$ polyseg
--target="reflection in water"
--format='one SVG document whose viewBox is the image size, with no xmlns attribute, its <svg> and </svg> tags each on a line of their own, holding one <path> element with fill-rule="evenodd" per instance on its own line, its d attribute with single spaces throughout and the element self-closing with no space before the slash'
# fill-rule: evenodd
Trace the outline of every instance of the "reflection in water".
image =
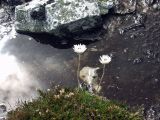
<svg viewBox="0 0 160 120">
<path fill-rule="evenodd" d="M 25 64 L 19 62 L 15 56 L 10 54 L 9 52 L 5 52 L 4 54 L 3 49 L 4 47 L 8 41 L 14 38 L 16 38 L 16 33 L 14 29 L 10 28 L 11 29 L 12 29 L 10 33 L 8 34 L 5 33 L 10 31 L 4 31 L 4 29 L 1 29 L 1 36 L 2 38 L 0 42 L 0 67 L 1 65 L 0 74 L 0 102 L 5 102 L 6 104 L 15 105 L 15 104 L 19 99 L 22 100 L 28 99 L 32 96 L 35 96 L 35 92 L 33 92 L 33 89 L 37 89 L 34 87 L 38 87 L 40 85 L 36 82 L 30 80 L 35 79 L 35 78 L 30 75 Z"/>
<path fill-rule="evenodd" d="M 46 89 L 52 85 L 53 84 L 62 84 L 68 86 L 74 86 L 76 82 L 77 81 L 74 81 L 75 74 L 74 67 L 76 59 L 74 59 L 74 52 L 70 49 L 58 49 L 46 44 L 42 44 L 38 42 L 33 38 L 27 35 L 22 35 L 15 32 L 14 28 L 13 27 L 12 31 L 5 34 L 3 34 L 3 39 L 1 39 L 0 44 L 0 67 L 1 65 L 0 74 L 0 103 L 4 101 L 7 105 L 8 103 L 13 106 L 14 106 L 17 101 L 20 100 L 28 100 L 32 97 L 36 97 L 36 89 Z M 68 74 L 65 73 L 70 73 Z"/>
</svg>

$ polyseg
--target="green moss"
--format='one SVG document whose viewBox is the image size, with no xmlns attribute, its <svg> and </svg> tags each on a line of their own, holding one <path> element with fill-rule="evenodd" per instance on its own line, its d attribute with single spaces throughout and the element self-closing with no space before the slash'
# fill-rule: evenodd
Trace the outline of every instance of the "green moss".
<svg viewBox="0 0 160 120">
<path fill-rule="evenodd" d="M 105 100 L 101 97 L 99 96 L 93 95 L 85 91 L 81 91 L 77 92 L 77 90 L 73 90 L 65 89 L 65 93 L 64 91 L 58 88 L 47 92 L 45 92 L 39 91 L 40 97 L 32 102 L 24 103 L 15 110 L 8 113 L 8 120 L 94 120 L 142 120 L 142 119 L 138 113 L 133 112 L 129 112 L 127 107 L 123 105 L 113 102 L 109 100 Z"/>
</svg>

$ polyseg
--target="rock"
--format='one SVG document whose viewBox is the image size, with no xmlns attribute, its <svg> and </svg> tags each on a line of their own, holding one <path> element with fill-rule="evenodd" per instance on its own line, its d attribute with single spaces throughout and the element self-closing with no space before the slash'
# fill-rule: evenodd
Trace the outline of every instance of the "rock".
<svg viewBox="0 0 160 120">
<path fill-rule="evenodd" d="M 0 113 L 5 113 L 7 110 L 6 105 L 2 104 L 0 104 Z"/>
<path fill-rule="evenodd" d="M 2 23 L 8 21 L 10 18 L 9 14 L 4 10 L 6 9 L 1 8 L 0 11 L 0 23 Z"/>
<path fill-rule="evenodd" d="M 37 7 L 32 11 L 31 11 L 30 15 L 33 20 L 37 20 L 42 21 L 40 20 L 45 20 L 45 7 L 43 6 L 39 6 Z"/>
<path fill-rule="evenodd" d="M 5 104 L 0 104 L 0 120 L 6 120 L 6 118 L 7 108 Z"/>
<path fill-rule="evenodd" d="M 90 92 L 97 91 L 95 92 L 100 92 L 101 88 L 101 86 L 98 86 L 98 75 L 97 70 L 101 68 L 97 67 L 97 68 L 90 67 L 86 66 L 88 67 L 83 67 L 80 71 L 79 77 L 80 77 L 82 81 L 86 84 L 89 91 Z"/>
<path fill-rule="evenodd" d="M 22 4 L 23 2 L 23 0 L 6 0 L 8 4 L 12 6 Z"/>
<path fill-rule="evenodd" d="M 156 10 L 160 10 L 160 3 L 157 3 L 153 5 L 153 8 Z"/>
<path fill-rule="evenodd" d="M 136 58 L 135 60 L 134 58 L 133 64 L 139 64 L 143 62 L 143 58 Z"/>
<path fill-rule="evenodd" d="M 0 117 L 0 120 L 6 120 L 6 118 L 4 117 Z"/>
<path fill-rule="evenodd" d="M 109 1 L 100 3 L 102 2 L 95 0 L 54 0 L 56 1 L 48 0 L 34 0 L 30 2 L 23 5 L 17 6 L 15 12 L 15 20 L 16 18 L 15 26 L 17 31 L 24 32 L 42 33 L 43 32 L 53 34 L 56 36 L 63 37 L 72 34 L 82 33 L 83 31 L 90 30 L 97 27 L 101 26 L 102 21 L 101 16 L 103 14 L 107 14 L 109 9 L 113 6 L 113 2 Z"/>
<path fill-rule="evenodd" d="M 20 5 L 20 4 L 31 1 L 32 0 L 7 0 L 5 1 L 8 5 L 13 6 Z"/>
<path fill-rule="evenodd" d="M 150 107 L 149 110 L 146 111 L 146 120 L 160 120 L 160 105 L 154 105 Z"/>
<path fill-rule="evenodd" d="M 115 0 L 114 12 L 120 14 L 125 14 L 135 12 L 136 8 L 136 0 Z"/>
<path fill-rule="evenodd" d="M 99 2 L 99 3 L 101 14 L 105 14 L 108 13 L 108 10 L 114 7 L 114 3 L 113 0 L 108 0 L 107 2 L 103 1 Z"/>
<path fill-rule="evenodd" d="M 149 6 L 153 4 L 155 0 L 144 0 L 147 5 Z"/>
</svg>

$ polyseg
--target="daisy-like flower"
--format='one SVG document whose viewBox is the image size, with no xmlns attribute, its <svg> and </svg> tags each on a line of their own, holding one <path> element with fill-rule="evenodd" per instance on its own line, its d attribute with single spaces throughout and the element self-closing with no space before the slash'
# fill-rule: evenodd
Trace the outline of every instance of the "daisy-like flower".
<svg viewBox="0 0 160 120">
<path fill-rule="evenodd" d="M 52 90 L 48 89 L 46 90 L 49 92 Z"/>
<path fill-rule="evenodd" d="M 78 55 L 78 62 L 77 75 L 78 87 L 78 91 L 81 86 L 79 79 L 80 67 L 81 54 L 85 52 L 87 49 L 86 45 L 82 44 L 76 44 L 78 45 L 74 45 L 73 49 L 75 53 L 76 52 Z"/>
<path fill-rule="evenodd" d="M 101 55 L 99 60 L 101 64 L 107 64 L 111 62 L 111 57 L 107 55 L 102 55 L 102 57 Z"/>
<path fill-rule="evenodd" d="M 107 55 L 103 55 L 99 57 L 101 58 L 99 60 L 102 65 L 103 63 L 103 71 L 102 75 L 100 79 L 100 81 L 98 85 L 97 90 L 98 91 L 101 86 L 100 86 L 105 73 L 105 69 L 106 65 L 107 64 L 111 62 L 111 57 Z"/>
<path fill-rule="evenodd" d="M 73 49 L 74 51 L 75 52 L 79 54 L 80 54 L 84 53 L 87 49 L 86 45 L 82 44 L 76 44 L 78 45 L 74 45 Z"/>
</svg>

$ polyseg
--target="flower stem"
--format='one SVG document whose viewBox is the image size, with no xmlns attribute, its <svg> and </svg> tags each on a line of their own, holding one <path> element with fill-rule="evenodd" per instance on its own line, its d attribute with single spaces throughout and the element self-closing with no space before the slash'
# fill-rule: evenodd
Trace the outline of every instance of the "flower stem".
<svg viewBox="0 0 160 120">
<path fill-rule="evenodd" d="M 98 91 L 103 79 L 105 72 L 105 63 L 103 66 L 103 71 L 102 75 L 100 79 L 100 81 L 98 85 L 97 91 Z"/>
<path fill-rule="evenodd" d="M 80 65 L 81 56 L 82 55 L 78 54 L 78 62 L 77 75 L 78 87 L 78 91 L 80 87 L 79 75 L 80 71 L 80 67 L 81 63 Z"/>
</svg>

